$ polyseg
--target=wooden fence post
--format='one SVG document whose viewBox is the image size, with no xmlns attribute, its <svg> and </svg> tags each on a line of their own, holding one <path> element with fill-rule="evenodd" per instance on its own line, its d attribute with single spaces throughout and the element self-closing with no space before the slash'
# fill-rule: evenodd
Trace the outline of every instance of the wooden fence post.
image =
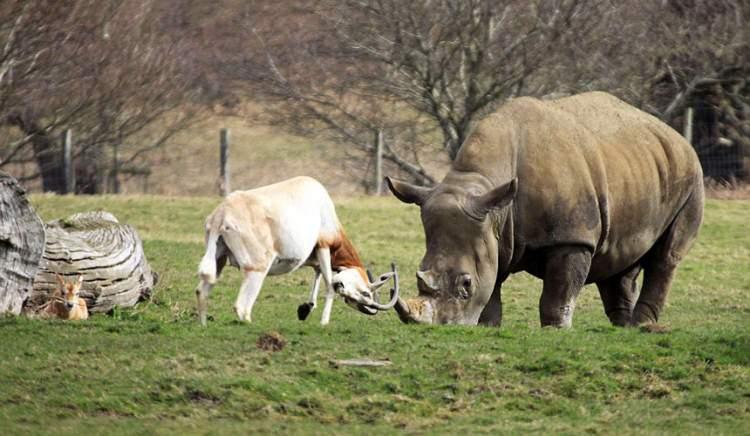
<svg viewBox="0 0 750 436">
<path fill-rule="evenodd" d="M 65 194 L 75 194 L 75 176 L 72 165 L 72 129 L 66 129 L 63 133 L 62 139 L 63 145 L 63 167 Z"/>
<path fill-rule="evenodd" d="M 119 143 L 113 143 L 113 158 L 111 174 L 111 189 L 114 194 L 119 194 L 121 190 L 119 179 L 120 166 L 119 157 Z"/>
<path fill-rule="evenodd" d="M 683 135 L 692 146 L 693 126 L 693 117 L 694 111 L 692 107 L 688 107 L 685 112 L 684 118 L 683 129 Z"/>
<path fill-rule="evenodd" d="M 150 171 L 144 175 L 142 179 L 142 187 L 141 189 L 143 194 L 148 194 L 149 192 L 149 183 Z"/>
<path fill-rule="evenodd" d="M 219 190 L 222 197 L 226 196 L 230 191 L 229 160 L 229 154 L 230 132 L 228 128 L 222 128 L 220 131 L 220 171 Z"/>
<path fill-rule="evenodd" d="M 383 145 L 384 147 L 383 130 L 379 128 L 376 135 L 376 145 L 375 152 L 376 150 L 375 163 L 375 195 L 378 196 L 382 195 L 383 183 L 382 163 Z"/>
</svg>

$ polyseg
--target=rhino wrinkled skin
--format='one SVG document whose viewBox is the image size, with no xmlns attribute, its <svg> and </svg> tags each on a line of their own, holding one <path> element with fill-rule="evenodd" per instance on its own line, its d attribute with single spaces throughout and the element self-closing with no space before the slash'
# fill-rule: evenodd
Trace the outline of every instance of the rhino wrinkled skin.
<svg viewBox="0 0 750 436">
<path fill-rule="evenodd" d="M 511 100 L 494 113 L 480 121 L 465 142 L 446 177 L 431 189 L 388 178 L 388 186 L 399 200 L 419 205 L 426 238 L 426 251 L 417 274 L 419 295 L 395 306 L 403 322 L 499 325 L 502 319 L 501 284 L 512 273 L 525 270 L 544 281 L 539 308 L 542 326 L 570 327 L 577 294 L 585 283 L 596 283 L 609 321 L 618 326 L 657 322 L 677 266 L 694 242 L 702 221 L 704 198 L 702 171 L 695 152 L 686 140 L 666 124 L 606 93 L 594 92 L 548 101 L 524 97 Z M 635 281 L 642 270 L 645 278 L 639 292 Z"/>
</svg>

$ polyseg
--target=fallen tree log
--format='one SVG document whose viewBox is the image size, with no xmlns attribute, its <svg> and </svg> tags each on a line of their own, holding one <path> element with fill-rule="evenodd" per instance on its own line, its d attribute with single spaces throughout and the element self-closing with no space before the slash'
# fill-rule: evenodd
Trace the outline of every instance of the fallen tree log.
<svg viewBox="0 0 750 436">
<path fill-rule="evenodd" d="M 55 274 L 71 279 L 82 274 L 84 279 L 80 295 L 86 300 L 90 312 L 107 312 L 116 306 L 129 307 L 149 297 L 158 277 L 151 269 L 145 257 L 140 239 L 132 226 L 122 224 L 110 213 L 101 211 L 75 214 L 67 218 L 51 222 L 46 225 L 46 245 L 40 268 L 34 280 L 33 290 L 24 308 L 26 312 L 35 312 L 47 302 L 57 285 Z"/>
<path fill-rule="evenodd" d="M 39 264 L 45 247 L 45 235 L 43 223 L 30 205 L 24 191 L 15 179 L 3 172 L 0 172 L 0 314 L 8 313 L 18 315 L 21 311 L 24 303 L 31 293 L 33 280 L 39 268 Z"/>
</svg>

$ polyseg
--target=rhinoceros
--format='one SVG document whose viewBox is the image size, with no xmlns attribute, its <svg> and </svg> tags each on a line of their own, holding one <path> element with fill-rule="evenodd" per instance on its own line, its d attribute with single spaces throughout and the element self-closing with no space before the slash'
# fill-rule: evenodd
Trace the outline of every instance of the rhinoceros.
<svg viewBox="0 0 750 436">
<path fill-rule="evenodd" d="M 398 200 L 419 205 L 426 239 L 426 251 L 417 274 L 418 296 L 395 304 L 401 321 L 423 323 L 500 325 L 502 318 L 501 286 L 511 273 L 525 271 L 543 280 L 539 309 L 542 326 L 571 327 L 577 294 L 585 283 L 596 283 L 610 323 L 622 326 L 657 322 L 678 265 L 693 244 L 702 222 L 704 201 L 703 175 L 697 156 L 689 143 L 668 125 L 607 93 L 591 92 L 549 101 L 526 97 L 511 100 L 479 122 L 467 138 L 443 181 L 431 188 L 417 186 L 388 177 L 385 181 Z M 642 269 L 645 277 L 639 293 L 635 282 Z"/>
</svg>

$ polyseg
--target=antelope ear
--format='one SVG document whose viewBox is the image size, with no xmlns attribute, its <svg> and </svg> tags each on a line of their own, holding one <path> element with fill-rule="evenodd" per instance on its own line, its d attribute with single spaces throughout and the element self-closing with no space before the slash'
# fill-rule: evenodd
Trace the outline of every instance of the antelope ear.
<svg viewBox="0 0 750 436">
<path fill-rule="evenodd" d="M 79 287 L 80 287 L 80 286 L 83 282 L 84 279 L 82 275 L 79 275 L 77 279 L 77 282 L 76 282 Z"/>
<path fill-rule="evenodd" d="M 508 205 L 515 197 L 517 193 L 518 185 L 517 177 L 509 182 L 490 191 L 484 194 L 470 197 L 467 206 L 467 212 L 471 215 L 482 220 L 492 209 L 500 209 Z"/>
<path fill-rule="evenodd" d="M 421 206 L 432 191 L 432 189 L 414 185 L 388 177 L 384 178 L 392 193 L 401 201 L 408 204 L 416 204 Z"/>
<path fill-rule="evenodd" d="M 58 282 L 61 286 L 64 286 L 65 284 L 65 282 L 63 278 L 59 273 L 55 273 L 55 276 Z"/>
</svg>

